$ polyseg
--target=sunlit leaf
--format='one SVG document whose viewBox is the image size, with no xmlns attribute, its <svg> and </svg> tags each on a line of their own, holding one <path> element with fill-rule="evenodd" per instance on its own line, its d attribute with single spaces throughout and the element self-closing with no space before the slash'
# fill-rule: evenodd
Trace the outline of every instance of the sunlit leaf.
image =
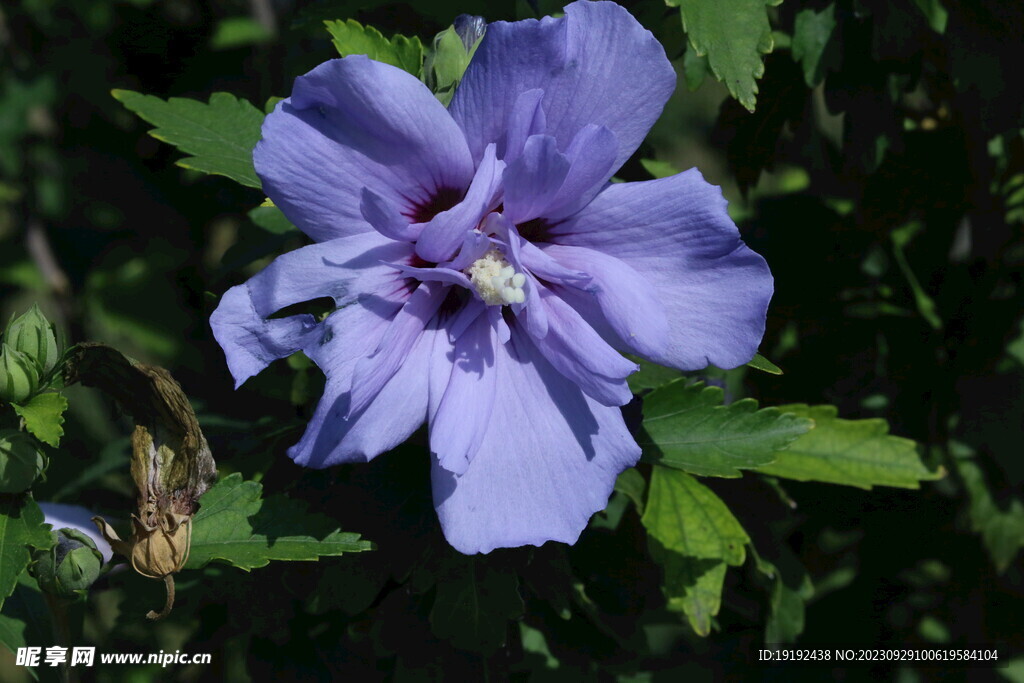
<svg viewBox="0 0 1024 683">
<path fill-rule="evenodd" d="M 813 423 L 809 419 L 774 408 L 758 409 L 757 401 L 744 399 L 723 407 L 723 389 L 676 381 L 653 391 L 644 398 L 644 433 L 638 440 L 645 451 L 644 460 L 705 476 L 739 477 L 742 469 L 761 467 L 776 459 L 776 452 L 810 429 Z"/>
<path fill-rule="evenodd" d="M 200 498 L 200 509 L 193 519 L 191 553 L 186 568 L 199 568 L 213 561 L 222 561 L 245 570 L 266 566 L 271 560 L 315 560 L 322 556 L 332 556 L 371 549 L 371 544 L 354 533 L 340 531 L 334 521 L 321 514 L 307 512 L 305 504 L 280 495 L 262 499 L 262 484 L 245 480 L 237 473 L 222 479 Z"/>
<path fill-rule="evenodd" d="M 837 407 L 829 405 L 813 406 L 795 404 L 778 407 L 783 411 L 802 418 L 813 420 L 814 427 L 779 453 L 773 463 L 758 467 L 759 471 L 766 474 L 803 481 L 816 481 L 854 486 L 867 489 L 879 485 L 907 488 L 919 488 L 920 481 L 940 479 L 945 473 L 941 470 L 934 472 L 925 467 L 917 453 L 915 442 L 905 438 L 889 435 L 887 422 L 881 419 L 849 420 L 837 418 Z"/>
<path fill-rule="evenodd" d="M 777 5 L 781 0 L 722 0 L 712 2 L 706 0 L 666 0 L 670 6 L 679 6 L 685 31 L 697 57 L 707 56 L 710 69 L 718 79 L 726 85 L 732 95 L 748 110 L 754 111 L 758 89 L 756 81 L 765 72 L 761 54 L 771 52 L 774 44 L 767 14 L 767 5 Z"/>
<path fill-rule="evenodd" d="M 479 42 L 468 49 L 453 26 L 435 36 L 432 47 L 425 60 L 423 77 L 425 82 L 432 90 L 440 101 L 447 106 L 453 97 L 455 88 L 461 80 Z"/>
<path fill-rule="evenodd" d="M 67 399 L 60 393 L 42 393 L 34 396 L 24 404 L 11 404 L 15 411 L 25 421 L 25 428 L 41 441 L 53 447 L 57 447 L 63 434 L 64 413 L 67 409 L 68 405 Z"/>
<path fill-rule="evenodd" d="M 719 612 L 722 586 L 727 565 L 737 566 L 743 563 L 749 537 L 725 504 L 712 491 L 684 472 L 656 466 L 652 474 L 646 508 L 642 520 L 651 538 L 651 555 L 664 568 L 665 576 L 663 588 L 670 608 L 684 612 L 696 632 L 701 635 L 709 634 L 712 618 Z"/>
<path fill-rule="evenodd" d="M 769 360 L 760 354 L 755 354 L 754 358 L 749 363 L 748 361 L 747 366 L 773 375 L 782 375 L 784 371 Z"/>
<path fill-rule="evenodd" d="M 396 34 L 389 41 L 373 26 L 364 26 L 351 19 L 343 21 L 326 21 L 325 25 L 332 38 L 335 48 L 342 57 L 350 55 L 365 55 L 371 59 L 395 66 L 419 77 L 423 65 L 424 49 L 418 37 L 408 37 Z"/>
<path fill-rule="evenodd" d="M 155 127 L 149 134 L 155 138 L 172 145 L 190 156 L 178 161 L 179 166 L 210 174 L 223 175 L 244 185 L 256 188 L 261 186 L 253 168 L 252 151 L 260 137 L 264 114 L 247 101 L 224 92 L 212 93 L 208 103 L 185 98 L 171 98 L 165 101 L 157 97 L 126 90 L 113 90 L 111 94 L 127 108 Z"/>
</svg>

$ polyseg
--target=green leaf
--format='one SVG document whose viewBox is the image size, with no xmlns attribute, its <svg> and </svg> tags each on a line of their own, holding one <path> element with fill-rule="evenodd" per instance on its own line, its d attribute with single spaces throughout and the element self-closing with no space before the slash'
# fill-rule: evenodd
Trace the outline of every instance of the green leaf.
<svg viewBox="0 0 1024 683">
<path fill-rule="evenodd" d="M 294 232 L 298 229 L 284 216 L 283 212 L 275 206 L 259 206 L 249 211 L 247 215 L 258 226 L 270 233 L 276 235 L 280 235 Z"/>
<path fill-rule="evenodd" d="M 948 19 L 948 12 L 943 6 L 941 0 L 914 0 L 915 4 L 926 17 L 930 27 L 939 34 L 944 34 Z"/>
<path fill-rule="evenodd" d="M 455 90 L 471 60 L 479 41 L 467 51 L 465 45 L 452 26 L 434 37 L 431 51 L 427 56 L 424 64 L 423 79 L 442 103 L 447 106 L 453 97 Z"/>
<path fill-rule="evenodd" d="M 322 556 L 334 556 L 349 552 L 358 552 L 371 549 L 371 543 L 359 539 L 359 534 L 340 532 L 333 520 L 323 515 L 307 512 L 305 504 L 278 494 L 262 500 L 262 487 L 259 483 L 243 480 L 240 474 L 235 473 L 221 480 L 200 498 L 200 509 L 193 519 L 191 547 L 187 568 L 200 568 L 213 561 L 221 561 L 247 571 L 267 565 L 271 560 L 315 560 Z"/>
<path fill-rule="evenodd" d="M 679 170 L 670 162 L 651 159 L 641 159 L 640 163 L 651 176 L 657 179 L 668 177 L 678 174 Z M 679 371 L 673 371 L 677 377 Z"/>
<path fill-rule="evenodd" d="M 754 358 L 749 363 L 748 361 L 747 366 L 773 375 L 782 375 L 784 371 L 769 360 L 760 354 L 755 354 Z"/>
<path fill-rule="evenodd" d="M 25 647 L 26 643 L 24 633 L 27 628 L 27 624 L 19 619 L 17 619 L 0 614 L 0 644 L 6 647 L 10 652 L 16 652 L 19 647 Z"/>
<path fill-rule="evenodd" d="M 217 22 L 215 30 L 210 40 L 210 49 L 215 50 L 225 50 L 271 42 L 274 37 L 274 32 L 268 27 L 251 17 L 243 16 L 225 18 Z"/>
<path fill-rule="evenodd" d="M 36 581 L 26 570 L 19 575 L 14 591 L 4 603 L 3 614 L 0 614 L 0 644 L 10 649 L 12 653 L 16 653 L 18 647 L 34 646 L 45 647 L 53 645 L 54 629 L 52 614 Z"/>
<path fill-rule="evenodd" d="M 614 486 L 614 490 L 621 493 L 633 502 L 639 514 L 643 515 L 645 503 L 644 501 L 646 493 L 647 482 L 636 468 L 632 467 L 619 474 Z"/>
<path fill-rule="evenodd" d="M 707 56 L 711 71 L 749 112 L 755 109 L 757 88 L 756 79 L 763 75 L 764 69 L 761 55 L 773 50 L 773 39 L 765 5 L 779 4 L 780 0 L 666 0 L 668 5 L 680 7 L 684 29 L 697 56 Z"/>
<path fill-rule="evenodd" d="M 322 614 L 336 610 L 340 610 L 349 615 L 359 614 L 371 606 L 390 578 L 389 566 L 384 564 L 387 560 L 378 553 L 362 553 L 334 562 L 323 568 L 317 585 L 310 597 L 308 608 L 313 614 Z"/>
<path fill-rule="evenodd" d="M 703 636 L 710 632 L 711 620 L 719 611 L 722 586 L 727 565 L 736 566 L 743 564 L 749 537 L 725 504 L 713 492 L 686 473 L 662 467 L 654 467 L 646 507 L 642 521 L 650 536 L 652 557 L 663 567 L 665 574 L 663 589 L 671 609 L 684 612 L 695 632 Z"/>
<path fill-rule="evenodd" d="M 698 55 L 691 43 L 687 43 L 686 49 L 683 60 L 684 79 L 688 90 L 692 92 L 697 90 L 702 85 L 706 78 L 709 70 L 708 59 L 706 55 L 702 56 Z"/>
<path fill-rule="evenodd" d="M 418 37 L 411 38 L 396 34 L 389 41 L 375 27 L 362 25 L 351 19 L 344 21 L 326 21 L 325 25 L 332 38 L 334 46 L 342 57 L 353 55 L 365 55 L 371 59 L 398 67 L 419 78 L 421 73 L 424 55 L 424 48 Z"/>
<path fill-rule="evenodd" d="M 507 622 L 523 614 L 524 605 L 519 592 L 518 576 L 510 569 L 494 567 L 493 563 L 471 557 L 462 557 L 451 562 L 439 578 L 435 600 L 430 615 L 430 622 L 435 635 L 449 641 L 457 648 L 483 653 L 493 652 L 506 643 Z"/>
<path fill-rule="evenodd" d="M 628 385 L 633 393 L 640 393 L 646 389 L 655 389 L 675 380 L 680 379 L 681 375 L 680 371 L 655 364 L 638 357 L 630 355 L 630 359 L 638 364 L 640 369 L 627 378 Z"/>
<path fill-rule="evenodd" d="M 999 573 L 1005 572 L 1024 545 L 1024 505 L 1018 498 L 1013 498 L 1001 506 L 997 503 L 987 485 L 983 471 L 971 457 L 957 457 L 954 462 L 967 491 L 969 500 L 968 515 L 973 532 L 981 534 L 983 543 Z"/>
<path fill-rule="evenodd" d="M 775 460 L 777 452 L 813 426 L 811 420 L 773 408 L 758 409 L 757 401 L 744 399 L 723 407 L 723 390 L 717 387 L 706 387 L 699 383 L 690 385 L 681 380 L 661 387 L 644 397 L 644 432 L 639 439 L 647 461 L 704 476 L 739 477 L 741 469 L 758 468 Z"/>
<path fill-rule="evenodd" d="M 24 421 L 26 429 L 42 442 L 56 448 L 59 444 L 60 440 L 64 433 L 62 426 L 64 422 L 63 413 L 68 409 L 68 401 L 62 393 L 44 393 L 35 395 L 26 404 L 11 404 L 15 411 Z"/>
<path fill-rule="evenodd" d="M 814 428 L 798 438 L 787 448 L 777 453 L 775 462 L 757 468 L 764 474 L 803 481 L 815 481 L 847 485 L 868 489 L 876 485 L 917 489 L 921 480 L 935 480 L 945 475 L 942 470 L 932 472 L 925 467 L 917 454 L 915 442 L 908 439 L 889 435 L 887 421 L 880 419 L 848 420 L 837 418 L 837 407 L 829 405 L 813 406 L 794 404 L 778 408 L 796 416 L 814 421 Z"/>
<path fill-rule="evenodd" d="M 0 495 L 0 606 L 13 591 L 20 575 L 28 565 L 31 557 L 29 548 L 46 549 L 54 544 L 49 528 L 45 525 L 42 511 L 30 495 L 22 494 L 15 495 Z"/>
<path fill-rule="evenodd" d="M 171 98 L 165 101 L 157 97 L 124 90 L 113 90 L 111 94 L 127 108 L 155 127 L 149 134 L 153 137 L 174 146 L 190 156 L 176 162 L 179 166 L 210 174 L 223 175 L 244 185 L 257 188 L 261 185 L 253 167 L 252 151 L 260 137 L 264 114 L 247 101 L 224 92 L 212 93 L 209 103 L 183 98 Z"/>
<path fill-rule="evenodd" d="M 933 329 L 938 330 L 943 327 L 943 322 L 939 316 L 937 304 L 924 288 L 909 262 L 906 255 L 906 248 L 914 237 L 923 230 L 923 224 L 915 221 L 893 230 L 891 234 L 893 256 L 912 291 L 919 314 L 930 324 Z"/>
<path fill-rule="evenodd" d="M 835 4 L 830 4 L 819 12 L 812 9 L 798 11 L 795 21 L 793 38 L 791 47 L 793 58 L 801 64 L 806 84 L 812 88 L 819 84 L 824 78 L 827 62 L 824 58 L 826 48 L 836 27 L 835 12 Z"/>
<path fill-rule="evenodd" d="M 814 588 L 806 571 L 799 567 L 799 573 L 788 581 L 774 564 L 768 561 L 752 550 L 757 569 L 772 580 L 773 584 L 765 630 L 765 642 L 772 644 L 794 643 L 804 630 L 805 618 L 805 603 L 814 596 Z M 796 587 L 791 586 L 789 582 L 793 582 Z"/>
</svg>

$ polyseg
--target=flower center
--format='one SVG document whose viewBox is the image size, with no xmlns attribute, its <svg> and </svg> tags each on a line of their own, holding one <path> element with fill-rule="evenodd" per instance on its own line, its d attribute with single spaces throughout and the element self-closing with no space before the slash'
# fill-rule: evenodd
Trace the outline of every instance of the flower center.
<svg viewBox="0 0 1024 683">
<path fill-rule="evenodd" d="M 499 250 L 491 249 L 464 271 L 481 297 L 487 305 L 501 305 L 517 303 L 521 303 L 526 299 L 522 288 L 525 282 L 525 274 L 517 273 Z"/>
</svg>

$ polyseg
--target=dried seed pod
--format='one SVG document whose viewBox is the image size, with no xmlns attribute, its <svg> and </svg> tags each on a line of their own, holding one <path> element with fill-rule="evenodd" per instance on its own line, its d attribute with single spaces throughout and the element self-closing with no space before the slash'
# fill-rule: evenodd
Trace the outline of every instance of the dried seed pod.
<svg viewBox="0 0 1024 683">
<path fill-rule="evenodd" d="M 82 344 L 73 351 L 64 370 L 67 385 L 77 381 L 96 387 L 111 395 L 134 419 L 136 424 L 132 437 L 131 473 L 138 492 L 138 511 L 132 518 L 132 537 L 125 542 L 101 517 L 92 518 L 114 551 L 129 558 L 134 569 L 144 576 L 164 579 L 168 592 L 167 604 L 160 613 L 150 612 L 147 616 L 154 620 L 167 615 L 173 605 L 174 591 L 173 574 L 183 568 L 188 559 L 191 537 L 191 518 L 198 508 L 198 498 L 216 481 L 216 466 L 185 393 L 166 370 L 130 360 L 112 348 L 96 344 Z"/>
</svg>

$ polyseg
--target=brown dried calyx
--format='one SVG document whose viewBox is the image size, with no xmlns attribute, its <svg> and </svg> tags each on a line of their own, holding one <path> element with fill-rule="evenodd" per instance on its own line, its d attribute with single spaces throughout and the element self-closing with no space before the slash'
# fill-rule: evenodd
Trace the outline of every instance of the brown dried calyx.
<svg viewBox="0 0 1024 683">
<path fill-rule="evenodd" d="M 147 618 L 160 619 L 170 612 L 174 599 L 174 574 L 184 567 L 189 555 L 193 514 L 198 510 L 198 498 L 216 481 L 216 466 L 195 415 L 182 389 L 166 370 L 131 360 L 112 348 L 97 344 L 81 344 L 73 351 L 65 369 L 65 383 L 77 382 L 95 387 L 110 395 L 134 418 L 135 428 L 132 437 L 131 473 L 138 492 L 138 513 L 132 515 L 132 537 L 123 541 L 110 525 L 100 517 L 92 518 L 114 551 L 128 558 L 136 571 L 149 578 L 162 578 L 167 588 L 167 602 L 162 612 L 149 611 Z"/>
</svg>

